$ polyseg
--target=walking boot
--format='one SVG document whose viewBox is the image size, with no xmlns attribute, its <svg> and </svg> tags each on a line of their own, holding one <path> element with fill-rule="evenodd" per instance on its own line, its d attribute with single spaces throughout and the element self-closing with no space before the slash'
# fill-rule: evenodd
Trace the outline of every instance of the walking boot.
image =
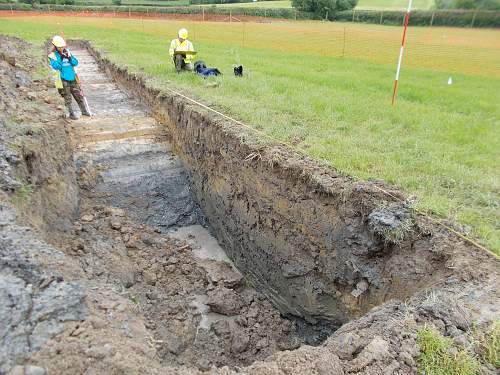
<svg viewBox="0 0 500 375">
<path fill-rule="evenodd" d="M 80 109 L 82 116 L 92 117 L 91 116 L 91 115 L 85 106 L 86 105 L 80 105 Z"/>
<path fill-rule="evenodd" d="M 84 116 L 91 117 L 91 114 L 86 110 L 88 109 L 84 108 L 81 110 L 81 114 Z"/>
<path fill-rule="evenodd" d="M 72 108 L 70 111 L 69 109 L 69 118 L 73 120 L 77 120 L 78 118 L 78 117 Z"/>
</svg>

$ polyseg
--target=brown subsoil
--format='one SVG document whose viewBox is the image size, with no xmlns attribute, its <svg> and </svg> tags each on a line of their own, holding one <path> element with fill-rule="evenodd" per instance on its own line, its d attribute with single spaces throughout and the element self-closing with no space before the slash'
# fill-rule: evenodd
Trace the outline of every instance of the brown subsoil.
<svg viewBox="0 0 500 375">
<path fill-rule="evenodd" d="M 0 202 L 0 298 L 18 302 L 0 304 L 0 317 L 9 323 L 1 329 L 0 374 L 192 374 L 306 375 L 345 374 L 416 374 L 418 356 L 417 331 L 428 325 L 480 359 L 483 375 L 497 372 L 481 358 L 484 349 L 477 339 L 499 317 L 499 261 L 417 215 L 397 200 L 390 200 L 371 185 L 346 178 L 280 146 L 261 143 L 255 135 L 172 94 L 148 88 L 141 77 L 133 76 L 107 60 L 85 43 L 73 44 L 94 117 L 71 122 L 64 119 L 62 103 L 46 78 L 33 79 L 32 74 L 40 64 L 27 55 L 17 62 L 10 54 L 25 50 L 26 44 L 20 40 L 2 37 L 0 58 L 1 90 L 0 166 L 2 191 Z M 316 348 L 303 343 L 310 338 L 300 329 L 307 325 L 313 331 L 316 323 L 318 335 L 343 325 Z M 400 192 L 384 186 L 397 197 L 405 198 Z M 109 81 L 111 75 L 126 90 Z M 161 124 L 147 114 L 149 107 Z M 4 126 L 15 117 L 17 126 Z M 37 233 L 19 224 L 35 227 Z M 21 213 L 16 223 L 13 212 Z"/>
</svg>

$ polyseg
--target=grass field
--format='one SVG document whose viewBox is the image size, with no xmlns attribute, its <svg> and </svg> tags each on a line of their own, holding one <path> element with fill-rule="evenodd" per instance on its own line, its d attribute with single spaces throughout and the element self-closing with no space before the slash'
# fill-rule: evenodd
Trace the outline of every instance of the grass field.
<svg viewBox="0 0 500 375">
<path fill-rule="evenodd" d="M 176 88 L 281 140 L 295 143 L 297 148 L 347 174 L 363 179 L 380 179 L 399 186 L 418 197 L 417 207 L 440 217 L 446 217 L 465 225 L 491 249 L 500 254 L 499 174 L 500 148 L 500 31 L 434 28 L 412 29 L 401 77 L 398 105 L 394 108 L 389 105 L 401 28 L 371 25 L 307 22 L 281 22 L 269 24 L 237 23 L 203 23 L 172 21 L 58 17 L 40 17 L 35 18 L 0 19 L 0 32 L 17 35 L 38 44 L 64 27 L 66 37 L 91 39 L 114 60 L 151 77 L 151 84 Z M 207 82 L 191 74 L 175 75 L 167 56 L 167 45 L 180 26 L 187 26 L 201 59 L 225 72 L 217 88 L 207 86 Z M 231 75 L 232 65 L 240 63 L 245 66 L 245 78 L 237 79 Z M 345 26 L 348 37 L 344 52 L 342 36 Z M 452 75 L 453 85 L 446 84 Z"/>
</svg>

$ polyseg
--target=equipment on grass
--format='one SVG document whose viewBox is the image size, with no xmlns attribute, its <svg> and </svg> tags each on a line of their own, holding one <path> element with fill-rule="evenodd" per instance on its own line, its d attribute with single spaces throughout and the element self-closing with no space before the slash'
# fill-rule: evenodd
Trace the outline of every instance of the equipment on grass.
<svg viewBox="0 0 500 375">
<path fill-rule="evenodd" d="M 209 76 L 215 76 L 222 75 L 222 73 L 217 69 L 219 68 L 209 68 L 206 66 L 204 61 L 200 60 L 197 60 L 194 65 L 194 69 L 198 75 L 199 75 L 205 78 Z"/>
<path fill-rule="evenodd" d="M 237 77 L 242 77 L 243 75 L 243 67 L 242 65 L 238 65 L 240 66 L 234 67 L 234 75 Z"/>
</svg>

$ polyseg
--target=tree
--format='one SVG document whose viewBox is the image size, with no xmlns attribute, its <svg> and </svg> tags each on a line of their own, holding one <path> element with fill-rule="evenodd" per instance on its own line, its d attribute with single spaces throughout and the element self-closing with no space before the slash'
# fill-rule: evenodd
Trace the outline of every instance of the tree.
<svg viewBox="0 0 500 375">
<path fill-rule="evenodd" d="M 292 0 L 292 6 L 298 10 L 313 13 L 321 17 L 331 16 L 337 12 L 340 11 L 353 9 L 357 4 L 358 0 Z"/>
</svg>

